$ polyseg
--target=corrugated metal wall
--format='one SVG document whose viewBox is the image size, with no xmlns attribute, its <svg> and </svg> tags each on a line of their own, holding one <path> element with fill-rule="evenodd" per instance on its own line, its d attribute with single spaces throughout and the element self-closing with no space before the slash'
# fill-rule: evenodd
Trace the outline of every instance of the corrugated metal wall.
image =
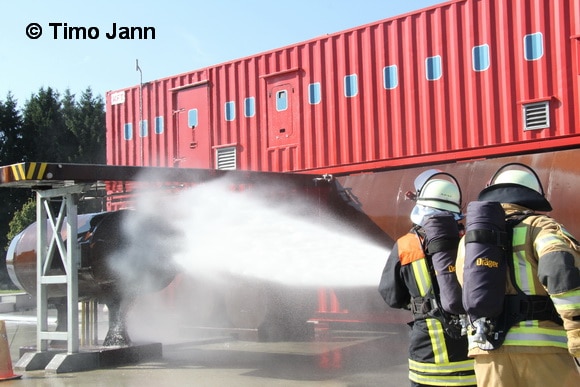
<svg viewBox="0 0 580 387">
<path fill-rule="evenodd" d="M 531 151 L 535 149 L 580 145 L 580 81 L 580 6 L 577 0 L 463 0 L 451 2 L 272 51 L 156 81 L 143 85 L 142 115 L 147 122 L 147 132 L 140 132 L 139 86 L 111 93 L 107 97 L 108 164 L 149 165 L 216 168 L 214 151 L 221 147 L 236 146 L 238 169 L 281 171 L 299 171 L 319 169 L 327 171 L 351 171 Z M 207 128 L 192 126 L 191 130 L 209 133 L 207 142 L 180 148 L 184 128 L 176 123 L 176 97 L 183 87 L 207 80 L 207 103 L 201 112 L 195 105 L 184 109 L 208 116 Z M 548 103 L 549 123 L 542 129 L 524 130 L 524 106 L 533 102 Z M 283 126 L 274 118 L 280 113 L 274 107 L 281 89 L 288 92 L 286 122 Z M 210 161 L 203 158 L 199 146 L 211 149 Z M 131 130 L 133 134 L 129 140 L 124 134 Z"/>
</svg>

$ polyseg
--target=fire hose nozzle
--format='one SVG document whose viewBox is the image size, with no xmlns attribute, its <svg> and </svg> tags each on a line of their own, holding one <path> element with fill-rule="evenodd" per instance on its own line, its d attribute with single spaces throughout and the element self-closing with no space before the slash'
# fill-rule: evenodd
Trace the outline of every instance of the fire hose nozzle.
<svg viewBox="0 0 580 387">
<path fill-rule="evenodd" d="M 320 177 L 314 178 L 314 181 L 323 181 L 327 182 L 327 183 L 332 181 L 333 179 L 333 175 L 331 174 L 324 174 Z"/>
</svg>

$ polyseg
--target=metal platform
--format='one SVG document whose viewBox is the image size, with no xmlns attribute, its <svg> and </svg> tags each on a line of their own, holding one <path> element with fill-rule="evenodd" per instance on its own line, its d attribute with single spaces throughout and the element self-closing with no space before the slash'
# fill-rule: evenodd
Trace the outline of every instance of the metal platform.
<svg viewBox="0 0 580 387">
<path fill-rule="evenodd" d="M 13 187 L 35 189 L 55 188 L 73 185 L 83 185 L 88 184 L 94 188 L 97 183 L 112 182 L 133 182 L 137 181 L 152 182 L 199 183 L 226 176 L 233 181 L 248 183 L 261 181 L 268 182 L 274 182 L 282 179 L 287 183 L 296 183 L 303 187 L 316 186 L 323 179 L 321 175 L 248 171 L 182 168 L 125 166 L 89 164 L 50 163 L 42 162 L 25 162 L 0 167 L 0 187 Z"/>
<path fill-rule="evenodd" d="M 329 181 L 328 177 L 302 174 L 287 174 L 263 172 L 176 168 L 30 162 L 26 162 L 0 167 L 0 187 L 22 188 L 35 190 L 37 197 L 37 317 L 36 346 L 22 357 L 18 369 L 44 369 L 62 372 L 83 371 L 113 364 L 113 359 L 123 359 L 131 361 L 138 361 L 148 358 L 161 356 L 161 344 L 149 344 L 126 348 L 88 351 L 80 347 L 79 316 L 78 273 L 80 250 L 75 238 L 64 238 L 59 230 L 66 229 L 65 235 L 78 235 L 77 218 L 77 204 L 80 197 L 92 192 L 103 192 L 106 185 L 115 182 L 120 183 L 123 190 L 125 182 L 158 182 L 183 185 L 200 183 L 227 176 L 230 182 L 244 185 L 261 182 L 271 184 L 282 179 L 286 186 L 294 184 L 303 188 L 314 187 Z M 48 329 L 48 311 L 49 287 L 59 284 L 66 286 L 67 312 L 66 331 Z M 50 274 L 55 250 L 59 252 L 65 275 Z M 52 341 L 66 342 L 63 354 L 49 349 Z M 54 202 L 60 202 L 60 208 L 55 210 Z"/>
<path fill-rule="evenodd" d="M 100 347 L 81 347 L 77 353 L 68 353 L 62 349 L 48 349 L 38 353 L 35 346 L 19 348 L 21 355 L 18 361 L 14 366 L 14 370 L 18 372 L 42 370 L 48 373 L 61 373 L 85 371 L 103 368 L 108 368 L 148 361 L 158 360 L 162 358 L 162 343 L 137 343 L 127 347 L 110 348 Z"/>
</svg>

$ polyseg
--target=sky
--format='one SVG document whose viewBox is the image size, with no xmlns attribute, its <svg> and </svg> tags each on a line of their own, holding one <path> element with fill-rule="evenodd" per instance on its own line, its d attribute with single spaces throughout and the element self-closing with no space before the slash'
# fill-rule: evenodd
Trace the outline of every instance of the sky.
<svg viewBox="0 0 580 387">
<path fill-rule="evenodd" d="M 95 95 L 105 96 L 107 91 L 138 85 L 141 79 L 145 82 L 167 77 L 267 51 L 443 3 L 443 0 L 225 0 L 144 0 L 138 1 L 114 0 L 0 0 L 0 101 L 5 101 L 9 91 L 16 98 L 19 109 L 41 88 L 51 87 L 62 95 L 66 89 L 78 96 L 90 86 Z M 120 39 L 125 27 L 151 27 L 147 39 Z M 111 36 L 115 24 L 117 32 L 116 37 Z M 141 71 L 136 70 L 137 59 Z"/>
</svg>

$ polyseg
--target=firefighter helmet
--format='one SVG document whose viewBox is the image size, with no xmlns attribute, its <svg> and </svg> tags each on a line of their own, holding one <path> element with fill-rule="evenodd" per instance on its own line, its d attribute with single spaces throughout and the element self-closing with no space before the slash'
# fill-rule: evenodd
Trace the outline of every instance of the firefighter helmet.
<svg viewBox="0 0 580 387">
<path fill-rule="evenodd" d="M 526 171 L 518 170 L 507 170 L 498 174 L 493 181 L 492 184 L 510 184 L 508 183 L 517 184 L 529 188 L 543 195 L 543 191 L 540 183 L 536 175 Z"/>
<path fill-rule="evenodd" d="M 411 196 L 418 204 L 427 207 L 459 213 L 461 212 L 461 191 L 455 178 L 449 174 L 436 169 L 431 169 L 423 172 L 416 178 L 414 184 L 416 191 Z"/>
<path fill-rule="evenodd" d="M 461 212 L 461 196 L 460 191 L 457 185 L 449 181 L 441 179 L 429 179 L 423 186 L 417 195 L 417 204 L 438 209 L 445 210 L 457 213 Z"/>
<path fill-rule="evenodd" d="M 501 167 L 493 176 L 485 189 L 480 192 L 478 200 L 485 201 L 494 201 L 517 204 L 538 211 L 551 211 L 552 208 L 549 202 L 545 197 L 543 188 L 539 178 L 535 171 L 531 168 L 524 164 L 518 163 L 510 163 Z"/>
</svg>

